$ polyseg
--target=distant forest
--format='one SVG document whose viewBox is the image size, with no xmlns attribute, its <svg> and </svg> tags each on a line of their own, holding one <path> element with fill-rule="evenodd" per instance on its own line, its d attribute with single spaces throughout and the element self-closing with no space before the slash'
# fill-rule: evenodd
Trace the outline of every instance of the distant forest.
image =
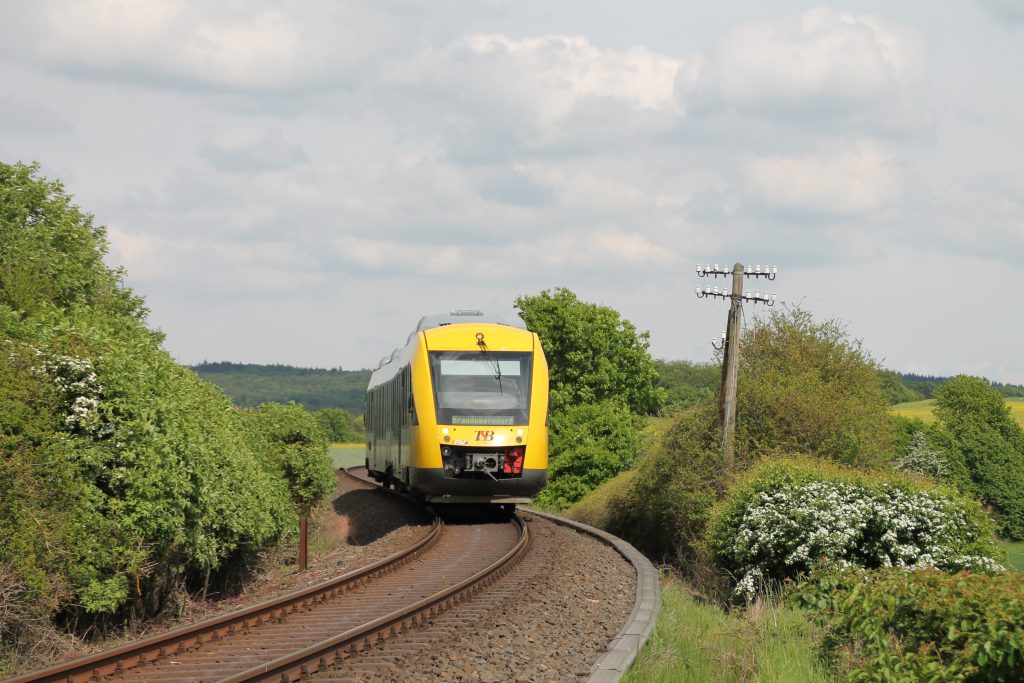
<svg viewBox="0 0 1024 683">
<path fill-rule="evenodd" d="M 191 367 L 202 378 L 221 387 L 237 406 L 254 407 L 267 402 L 287 403 L 293 400 L 312 412 L 326 408 L 341 408 L 350 413 L 360 415 L 364 414 L 364 395 L 371 373 L 368 369 L 356 370 L 305 368 L 277 364 L 273 365 L 248 364 L 227 362 L 205 362 Z"/>
<path fill-rule="evenodd" d="M 328 408 L 340 408 L 355 415 L 364 414 L 364 393 L 371 373 L 369 369 L 356 370 L 305 368 L 282 365 L 263 365 L 226 362 L 205 362 L 192 367 L 201 377 L 221 387 L 240 407 L 254 407 L 267 402 L 285 403 L 294 401 L 312 411 Z M 716 394 L 721 380 L 721 367 L 713 363 L 656 360 L 655 365 L 658 372 L 657 385 L 666 389 L 668 399 L 666 409 L 677 409 L 696 404 Z M 920 375 L 883 370 L 878 375 L 888 401 L 893 404 L 931 398 L 935 389 L 950 378 Z M 1024 386 L 993 382 L 992 386 L 1006 397 L 1024 397 Z"/>
<path fill-rule="evenodd" d="M 951 378 L 912 374 L 896 373 L 907 387 L 921 394 L 923 399 L 930 399 L 934 390 L 940 385 Z M 1005 397 L 1024 397 L 1024 386 L 997 382 L 991 382 L 991 386 Z"/>
</svg>

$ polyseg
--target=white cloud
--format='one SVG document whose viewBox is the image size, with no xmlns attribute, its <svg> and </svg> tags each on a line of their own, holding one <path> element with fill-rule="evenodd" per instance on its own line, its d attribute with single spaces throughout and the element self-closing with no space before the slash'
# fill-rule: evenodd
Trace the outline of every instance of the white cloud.
<svg viewBox="0 0 1024 683">
<path fill-rule="evenodd" d="M 852 121 L 890 131 L 911 132 L 928 119 L 928 111 L 921 101 L 926 74 L 926 56 L 921 39 L 912 31 L 895 29 L 873 16 L 857 16 L 819 8 L 796 17 L 741 25 L 720 38 L 703 60 L 691 86 L 681 81 L 679 94 L 690 108 L 709 117 L 732 111 L 751 118 L 769 119 L 806 127 L 808 120 L 848 124 Z"/>
<path fill-rule="evenodd" d="M 678 111 L 674 95 L 674 80 L 684 62 L 640 47 L 622 50 L 600 49 L 581 36 L 549 35 L 518 40 L 495 34 L 472 34 L 443 48 L 427 48 L 391 68 L 386 79 L 391 86 L 434 102 L 439 111 L 435 118 L 447 146 L 456 158 L 473 160 L 507 160 L 549 148 L 565 149 L 567 135 L 572 136 L 572 126 L 592 108 L 615 117 L 589 122 L 597 131 L 613 132 L 623 115 Z M 590 150 L 601 145 L 600 138 L 587 141 Z"/>
<path fill-rule="evenodd" d="M 213 4 L 199 1 L 155 0 L 128 2 L 121 0 L 53 0 L 35 3 L 5 3 L 0 6 L 0 37 L 8 54 L 31 59 L 67 74 L 105 79 L 115 78 L 153 85 L 249 91 L 292 91 L 347 82 L 356 77 L 355 67 L 395 38 L 385 17 L 366 5 L 321 1 L 296 4 L 256 3 Z"/>
<path fill-rule="evenodd" d="M 612 303 L 639 326 L 651 328 L 662 356 L 694 357 L 720 329 L 724 312 L 692 298 L 693 262 L 777 262 L 784 272 L 774 286 L 789 300 L 813 299 L 819 313 L 865 323 L 865 336 L 903 368 L 921 352 L 920 339 L 901 333 L 907 305 L 884 295 L 917 287 L 908 262 L 930 249 L 929 268 L 994 268 L 1003 290 L 1019 278 L 1024 255 L 1023 191 L 1015 126 L 1022 97 L 1015 84 L 1015 28 L 989 20 L 974 3 L 874 3 L 876 15 L 850 14 L 840 5 L 790 15 L 776 3 L 703 9 L 680 5 L 616 6 L 572 0 L 567 5 L 335 0 L 203 3 L 198 0 L 43 0 L 0 3 L 0 151 L 5 159 L 39 159 L 111 233 L 111 263 L 123 262 L 183 360 L 215 357 L 328 365 L 369 363 L 400 340 L 421 314 L 450 306 L 509 305 L 516 295 L 564 284 L 586 299 Z M 952 345 L 966 327 L 996 316 L 1001 302 L 975 299 L 969 315 L 938 303 L 911 323 L 922 330 L 937 316 L 950 322 L 920 360 L 936 371 L 966 367 L 971 354 Z M 799 277 L 811 262 L 844 272 L 843 285 Z M 859 278 L 875 287 L 866 294 L 847 291 Z M 1012 20 L 1001 0 L 980 0 Z M 1006 373 L 1023 371 L 1008 352 Z"/>
<path fill-rule="evenodd" d="M 871 142 L 862 142 L 845 149 L 813 155 L 763 157 L 753 159 L 746 163 L 742 170 L 746 191 L 753 200 L 766 207 L 790 211 L 837 215 L 870 214 L 886 208 L 901 196 L 903 185 L 903 171 L 896 159 Z"/>
<path fill-rule="evenodd" d="M 220 130 L 211 135 L 200 147 L 200 153 L 216 167 L 230 171 L 261 171 L 281 169 L 306 161 L 308 157 L 302 147 L 286 140 L 282 131 L 276 128 L 257 128 L 242 126 Z"/>
<path fill-rule="evenodd" d="M 1018 0 L 978 0 L 982 7 L 992 14 L 996 18 L 1007 23 L 1015 25 L 1024 24 L 1024 4 Z"/>
<path fill-rule="evenodd" d="M 74 127 L 65 116 L 38 101 L 26 100 L 10 96 L 0 97 L 0 129 L 37 132 L 47 134 L 67 134 L 74 131 Z"/>
</svg>

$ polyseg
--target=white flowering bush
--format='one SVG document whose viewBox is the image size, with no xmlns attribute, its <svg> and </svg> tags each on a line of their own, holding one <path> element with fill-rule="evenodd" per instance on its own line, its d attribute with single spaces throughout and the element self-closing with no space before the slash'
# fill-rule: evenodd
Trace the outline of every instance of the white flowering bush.
<svg viewBox="0 0 1024 683">
<path fill-rule="evenodd" d="M 896 458 L 896 467 L 900 470 L 922 474 L 940 480 L 947 479 L 950 475 L 948 463 L 942 453 L 930 447 L 925 432 L 919 430 L 913 433 L 908 451 Z"/>
<path fill-rule="evenodd" d="M 997 559 L 1001 556 L 993 536 L 993 527 L 977 503 L 950 489 L 927 484 L 904 476 L 870 474 L 808 459 L 773 461 L 760 466 L 732 489 L 724 502 L 713 512 L 709 527 L 709 546 L 717 563 L 737 577 L 736 593 L 750 599 L 763 583 L 795 577 L 820 566 L 890 567 L 993 571 L 1001 569 Z"/>
<path fill-rule="evenodd" d="M 56 354 L 44 355 L 43 369 L 56 385 L 63 399 L 64 419 L 65 426 L 73 433 L 86 434 L 95 438 L 103 438 L 111 435 L 113 431 L 110 425 L 103 422 L 99 411 L 104 388 L 90 359 Z"/>
</svg>

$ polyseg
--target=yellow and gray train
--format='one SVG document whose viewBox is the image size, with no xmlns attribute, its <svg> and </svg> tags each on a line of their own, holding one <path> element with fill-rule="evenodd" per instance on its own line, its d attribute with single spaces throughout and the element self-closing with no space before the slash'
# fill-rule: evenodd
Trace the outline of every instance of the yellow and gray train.
<svg viewBox="0 0 1024 683">
<path fill-rule="evenodd" d="M 371 376 L 366 395 L 367 469 L 372 477 L 387 485 L 409 490 L 431 503 L 481 503 L 511 505 L 529 502 L 546 485 L 548 461 L 548 366 L 538 337 L 518 318 L 488 317 L 477 311 L 454 311 L 449 314 L 423 317 L 403 348 L 384 358 Z"/>
</svg>

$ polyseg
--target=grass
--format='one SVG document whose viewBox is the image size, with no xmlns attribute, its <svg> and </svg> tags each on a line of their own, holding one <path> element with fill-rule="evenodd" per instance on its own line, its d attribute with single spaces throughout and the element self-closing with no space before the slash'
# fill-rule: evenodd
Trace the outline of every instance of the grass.
<svg viewBox="0 0 1024 683">
<path fill-rule="evenodd" d="M 917 417 L 929 423 L 935 420 L 933 413 L 935 403 L 935 399 L 924 400 L 899 404 L 891 408 L 891 412 L 911 418 Z M 1024 399 L 1014 398 L 1008 398 L 1005 402 L 1010 409 L 1011 414 L 1020 424 L 1024 425 Z"/>
<path fill-rule="evenodd" d="M 1020 571 L 1024 571 L 1024 542 L 1004 542 L 1002 545 L 1007 554 L 1008 565 Z"/>
<path fill-rule="evenodd" d="M 662 608 L 651 636 L 622 680 L 626 683 L 731 681 L 792 683 L 834 680 L 817 655 L 818 633 L 802 612 L 770 601 L 745 610 L 737 609 L 727 613 L 717 606 L 698 604 L 685 583 L 677 578 L 664 578 L 662 582 Z"/>
</svg>

